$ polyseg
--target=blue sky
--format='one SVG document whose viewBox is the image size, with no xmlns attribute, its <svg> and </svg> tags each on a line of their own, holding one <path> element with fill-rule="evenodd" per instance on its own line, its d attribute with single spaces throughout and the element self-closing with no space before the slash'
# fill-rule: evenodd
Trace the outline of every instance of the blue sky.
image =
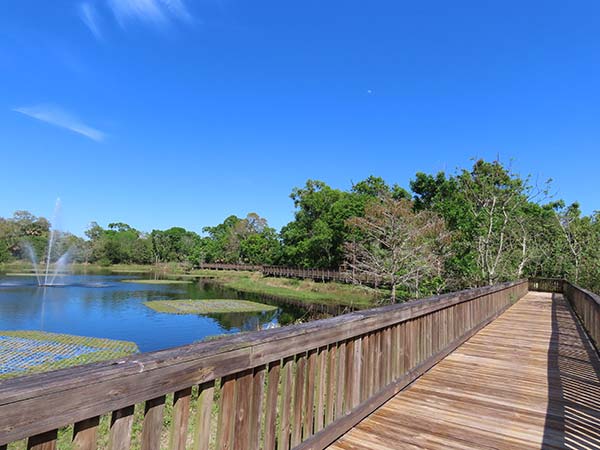
<svg viewBox="0 0 600 450">
<path fill-rule="evenodd" d="M 600 208 L 598 185 L 600 126 L 600 4 L 596 2 L 520 1 L 360 1 L 122 0 L 50 1 L 17 0 L 4 2 L 0 22 L 0 217 L 22 208 L 50 218 L 56 197 L 62 197 L 64 227 L 81 234 L 89 222 L 123 221 L 143 230 L 181 226 L 198 231 L 204 226 L 219 223 L 229 214 L 260 213 L 277 229 L 293 218 L 290 190 L 312 177 L 343 189 L 373 173 L 405 187 L 416 171 L 434 172 L 468 166 L 472 157 L 511 159 L 516 170 L 543 179 L 552 177 L 557 194 L 568 202 L 578 200 L 587 214 Z"/>
</svg>

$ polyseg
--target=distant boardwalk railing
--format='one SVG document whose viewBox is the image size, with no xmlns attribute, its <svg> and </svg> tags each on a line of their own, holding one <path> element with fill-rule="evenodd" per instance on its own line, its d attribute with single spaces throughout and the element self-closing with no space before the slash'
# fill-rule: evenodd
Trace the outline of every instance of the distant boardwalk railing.
<svg viewBox="0 0 600 450">
<path fill-rule="evenodd" d="M 337 281 L 345 283 L 350 283 L 354 281 L 359 281 L 365 284 L 376 284 L 376 279 L 367 275 L 353 275 L 350 271 L 331 269 L 301 268 L 293 267 L 265 265 L 232 264 L 210 263 L 200 263 L 199 269 L 216 270 L 253 271 L 259 271 L 266 276 L 306 279 L 325 281 Z"/>
<path fill-rule="evenodd" d="M 163 429 L 166 395 L 173 394 L 168 447 L 173 450 L 206 450 L 215 438 L 217 449 L 255 450 L 323 449 L 443 358 L 527 293 L 529 283 L 521 281 L 446 294 L 403 304 L 397 304 L 277 329 L 234 335 L 216 340 L 89 365 L 8 380 L 0 383 L 0 449 L 5 450 L 6 444 L 26 438 L 30 449 L 54 449 L 57 445 L 57 429 L 72 425 L 73 448 L 97 449 L 100 416 L 110 415 L 109 449 L 124 450 L 138 445 L 143 449 L 160 449 L 167 432 Z M 141 420 L 134 417 L 134 406 L 142 404 L 144 413 Z"/>
</svg>

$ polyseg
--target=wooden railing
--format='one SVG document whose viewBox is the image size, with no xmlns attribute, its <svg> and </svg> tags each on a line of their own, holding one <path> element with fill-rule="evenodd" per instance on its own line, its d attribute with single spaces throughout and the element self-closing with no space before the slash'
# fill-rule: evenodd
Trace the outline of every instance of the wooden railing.
<svg viewBox="0 0 600 450">
<path fill-rule="evenodd" d="M 600 351 L 600 296 L 595 294 L 572 283 L 564 281 L 564 293 L 569 302 L 586 330 L 588 335 L 594 343 L 597 351 Z"/>
<path fill-rule="evenodd" d="M 553 278 L 529 278 L 529 290 L 532 291 L 550 292 L 563 293 L 563 287 L 565 282 L 563 279 Z"/>
<path fill-rule="evenodd" d="M 299 268 L 282 266 L 264 265 L 236 264 L 214 263 L 200 263 L 199 269 L 218 270 L 251 271 L 257 271 L 266 276 L 270 276 L 296 278 L 301 278 L 328 281 L 335 281 L 350 282 L 350 274 L 339 270 L 329 269 Z"/>
<path fill-rule="evenodd" d="M 529 281 L 529 290 L 536 291 L 563 293 L 580 320 L 588 335 L 594 343 L 597 350 L 600 350 L 600 296 L 591 292 L 572 283 L 567 280 L 555 278 L 531 278 Z"/>
<path fill-rule="evenodd" d="M 199 269 L 214 270 L 223 270 L 246 271 L 261 271 L 263 266 L 259 265 L 241 264 L 212 263 L 200 263 L 198 267 Z"/>
<path fill-rule="evenodd" d="M 337 270 L 306 268 L 296 268 L 280 266 L 262 266 L 262 273 L 267 276 L 269 276 L 311 279 L 325 281 L 335 281 L 350 282 L 350 276 L 344 272 Z"/>
<path fill-rule="evenodd" d="M 357 280 L 365 284 L 378 284 L 376 279 L 363 274 L 353 276 L 349 271 L 334 269 L 326 269 L 306 268 L 266 265 L 235 264 L 215 263 L 201 263 L 198 267 L 199 269 L 216 270 L 251 271 L 255 271 L 260 272 L 266 276 L 296 278 L 317 280 L 324 281 L 337 281 L 345 283 L 350 283 Z"/>
<path fill-rule="evenodd" d="M 0 449 L 17 440 L 28 439 L 28 449 L 56 449 L 58 428 L 68 433 L 72 448 L 97 449 L 99 424 L 110 414 L 109 434 L 105 448 L 123 450 L 139 445 L 143 450 L 162 448 L 166 442 L 172 450 L 195 449 L 323 449 L 491 321 L 527 292 L 527 280 L 441 295 L 418 301 L 355 312 L 337 317 L 271 330 L 235 335 L 212 341 L 105 362 L 7 380 L 0 383 Z M 163 428 L 167 412 L 171 430 Z M 164 408 L 168 401 L 173 408 Z"/>
</svg>

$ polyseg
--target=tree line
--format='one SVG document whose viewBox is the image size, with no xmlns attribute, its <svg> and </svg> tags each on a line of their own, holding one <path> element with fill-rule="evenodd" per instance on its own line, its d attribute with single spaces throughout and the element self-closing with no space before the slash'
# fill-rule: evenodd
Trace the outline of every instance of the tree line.
<svg viewBox="0 0 600 450">
<path fill-rule="evenodd" d="M 408 190 L 387 183 L 380 177 L 371 176 L 346 190 L 332 188 L 322 181 L 308 180 L 303 187 L 294 188 L 290 196 L 295 206 L 294 219 L 278 232 L 256 213 L 250 213 L 245 217 L 229 216 L 220 225 L 203 227 L 201 234 L 180 227 L 143 232 L 123 223 L 111 223 L 105 228 L 93 222 L 86 231 L 85 238 L 62 232 L 55 252 L 70 251 L 71 258 L 77 262 L 106 265 L 123 263 L 154 264 L 173 262 L 194 266 L 204 263 L 280 264 L 288 266 L 343 269 L 355 277 L 357 284 L 366 276 L 390 287 L 393 299 L 418 296 L 526 277 L 563 277 L 600 292 L 600 213 L 583 215 L 577 202 L 569 205 L 551 197 L 549 181 L 540 186 L 497 161 L 478 160 L 470 167 L 448 174 L 441 172 L 435 174 L 417 173 L 410 182 Z M 51 225 L 48 220 L 25 211 L 18 211 L 10 218 L 0 218 L 0 262 L 15 259 L 26 259 L 30 248 L 44 258 Z"/>
</svg>

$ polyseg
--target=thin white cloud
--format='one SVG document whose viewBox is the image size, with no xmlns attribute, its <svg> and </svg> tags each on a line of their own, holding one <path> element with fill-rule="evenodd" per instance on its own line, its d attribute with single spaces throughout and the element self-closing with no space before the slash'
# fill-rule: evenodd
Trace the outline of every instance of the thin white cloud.
<svg viewBox="0 0 600 450">
<path fill-rule="evenodd" d="M 102 35 L 98 23 L 98 15 L 95 7 L 90 3 L 86 2 L 79 5 L 79 13 L 80 17 L 84 23 L 89 29 L 97 39 L 102 40 Z"/>
<path fill-rule="evenodd" d="M 154 23 L 160 25 L 164 25 L 174 19 L 178 20 L 189 21 L 191 16 L 182 0 L 108 0 L 108 5 L 119 22 L 122 26 L 128 20 L 137 20 Z"/>
<path fill-rule="evenodd" d="M 57 107 L 50 105 L 38 105 L 36 106 L 15 108 L 14 111 L 18 112 L 27 116 L 79 134 L 98 142 L 102 141 L 106 135 L 102 132 L 83 123 L 77 118 Z"/>
</svg>

